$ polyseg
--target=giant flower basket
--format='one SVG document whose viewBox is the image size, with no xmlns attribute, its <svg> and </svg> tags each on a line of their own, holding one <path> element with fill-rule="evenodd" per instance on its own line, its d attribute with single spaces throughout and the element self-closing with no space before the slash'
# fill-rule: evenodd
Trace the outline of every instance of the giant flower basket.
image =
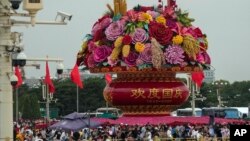
<svg viewBox="0 0 250 141">
<path fill-rule="evenodd" d="M 104 90 L 104 98 L 110 104 L 121 109 L 125 116 L 150 115 L 169 115 L 171 111 L 175 109 L 185 102 L 189 96 L 189 91 L 185 84 L 180 79 L 176 78 L 176 73 L 189 73 L 202 71 L 208 67 L 210 63 L 210 58 L 207 53 L 208 45 L 206 37 L 199 28 L 192 25 L 193 19 L 189 17 L 188 13 L 178 9 L 175 0 L 168 0 L 166 5 L 160 0 L 157 6 L 148 7 L 139 5 L 130 10 L 127 10 L 126 0 L 114 0 L 114 8 L 107 4 L 109 11 L 94 24 L 92 29 L 91 34 L 87 34 L 83 42 L 81 50 L 77 53 L 77 61 L 78 65 L 84 65 L 89 69 L 91 73 L 113 73 L 117 74 L 117 78 L 113 80 L 110 84 L 107 84 Z"/>
</svg>

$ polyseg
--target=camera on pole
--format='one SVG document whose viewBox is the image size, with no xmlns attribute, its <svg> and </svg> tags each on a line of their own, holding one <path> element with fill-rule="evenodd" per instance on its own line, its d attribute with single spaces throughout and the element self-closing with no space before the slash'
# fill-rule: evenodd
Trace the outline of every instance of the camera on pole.
<svg viewBox="0 0 250 141">
<path fill-rule="evenodd" d="M 15 9 L 15 10 L 19 8 L 19 6 L 23 0 L 9 0 L 13 9 Z"/>
</svg>

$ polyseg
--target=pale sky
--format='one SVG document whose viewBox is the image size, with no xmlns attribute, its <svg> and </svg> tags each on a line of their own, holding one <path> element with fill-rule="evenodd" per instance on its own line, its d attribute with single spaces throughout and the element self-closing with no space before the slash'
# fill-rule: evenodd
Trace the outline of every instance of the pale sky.
<svg viewBox="0 0 250 141">
<path fill-rule="evenodd" d="M 231 82 L 237 81 L 250 80 L 250 59 L 249 55 L 250 51 L 250 47 L 249 43 L 250 39 L 250 0 L 177 0 L 178 7 L 189 12 L 191 17 L 195 19 L 193 25 L 200 28 L 202 32 L 207 34 L 209 45 L 209 51 L 212 61 L 212 66 L 216 69 L 215 74 L 216 80 L 221 79 L 229 80 Z M 80 48 L 83 37 L 91 31 L 91 28 L 95 21 L 102 16 L 105 11 L 107 11 L 106 4 L 109 3 L 112 5 L 113 0 L 44 0 L 44 9 L 37 14 L 37 20 L 54 20 L 56 15 L 57 11 L 63 11 L 72 14 L 73 16 L 72 20 L 66 26 L 62 25 L 58 26 L 52 25 L 37 25 L 34 27 L 24 27 L 20 26 L 11 30 L 25 33 L 24 34 L 25 54 L 26 52 L 27 57 L 40 57 L 45 58 L 47 54 L 50 57 L 64 59 L 64 66 L 69 69 L 73 68 L 75 62 L 76 54 Z M 40 77 L 45 75 L 45 63 L 41 61 L 41 70 L 36 70 L 35 68 L 25 67 L 27 77 Z M 145 5 L 154 5 L 158 3 L 158 0 L 127 0 L 129 10 L 138 4 Z M 56 71 L 56 63 L 49 63 L 51 75 L 54 75 Z M 24 12 L 23 10 L 19 10 L 19 12 Z"/>
</svg>

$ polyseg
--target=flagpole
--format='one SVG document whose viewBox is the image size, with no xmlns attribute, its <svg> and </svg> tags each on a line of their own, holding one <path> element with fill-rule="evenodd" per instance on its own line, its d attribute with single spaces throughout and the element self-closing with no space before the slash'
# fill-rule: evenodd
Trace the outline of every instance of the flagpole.
<svg viewBox="0 0 250 141">
<path fill-rule="evenodd" d="M 77 104 L 77 114 L 79 111 L 79 89 L 77 85 L 76 84 L 77 90 L 77 102 L 76 100 Z"/>
</svg>

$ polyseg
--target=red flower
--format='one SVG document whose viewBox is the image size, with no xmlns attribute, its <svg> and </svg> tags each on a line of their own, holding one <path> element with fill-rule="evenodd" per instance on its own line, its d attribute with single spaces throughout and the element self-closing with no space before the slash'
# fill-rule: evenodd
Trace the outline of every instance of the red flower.
<svg viewBox="0 0 250 141">
<path fill-rule="evenodd" d="M 149 31 L 150 37 L 152 37 L 156 39 L 160 44 L 165 46 L 165 45 L 169 44 L 172 38 L 173 34 L 173 31 L 172 33 L 171 29 L 168 28 L 162 24 L 154 22 L 151 22 L 149 25 Z"/>
<path fill-rule="evenodd" d="M 125 45 L 129 45 L 132 41 L 132 40 L 131 36 L 127 35 L 126 34 L 123 38 L 122 43 Z"/>
<path fill-rule="evenodd" d="M 145 12 L 149 11 L 153 11 L 154 9 L 154 7 L 152 6 L 141 6 L 140 9 L 140 11 Z"/>
<path fill-rule="evenodd" d="M 104 37 L 105 39 L 105 35 L 102 29 L 98 29 L 100 30 L 97 30 L 95 34 L 93 36 L 93 41 L 95 42 L 103 39 Z"/>
</svg>

